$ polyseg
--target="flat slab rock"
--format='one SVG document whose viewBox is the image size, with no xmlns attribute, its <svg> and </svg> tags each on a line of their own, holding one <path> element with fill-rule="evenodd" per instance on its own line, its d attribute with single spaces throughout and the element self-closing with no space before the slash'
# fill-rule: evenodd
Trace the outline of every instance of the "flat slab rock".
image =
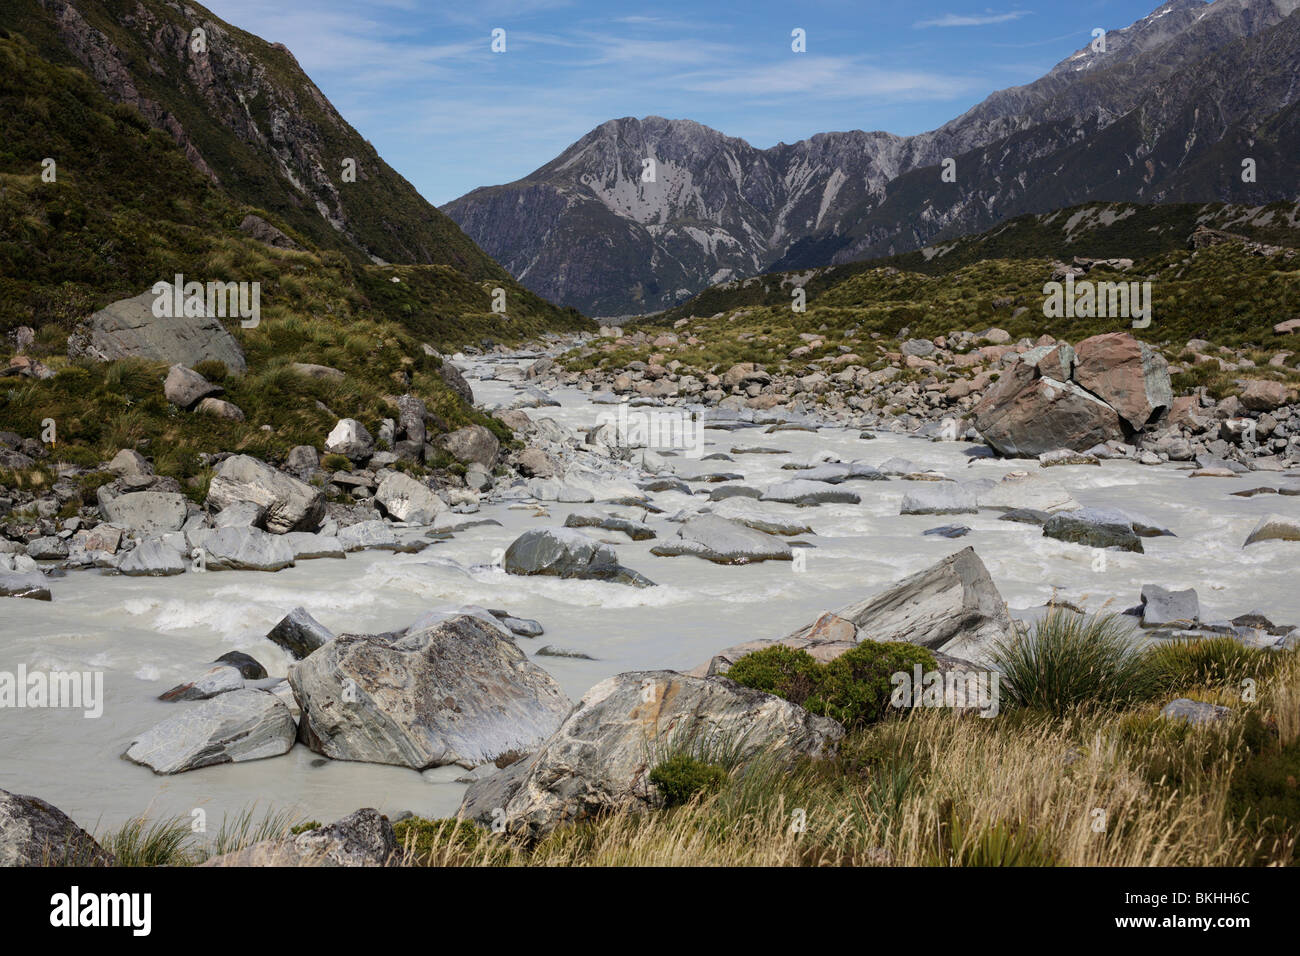
<svg viewBox="0 0 1300 956">
<path fill-rule="evenodd" d="M 462 817 L 489 825 L 501 821 L 507 831 L 538 839 L 561 824 L 583 819 L 604 811 L 649 809 L 661 800 L 648 775 L 667 748 L 728 744 L 741 765 L 762 753 L 782 762 L 833 756 L 844 733 L 841 725 L 774 696 L 741 686 L 722 678 L 699 678 L 668 670 L 618 674 L 591 688 L 555 733 L 532 755 L 469 787 L 460 811 Z"/>
<path fill-rule="evenodd" d="M 147 766 L 157 774 L 174 774 L 217 764 L 263 759 L 286 753 L 293 745 L 296 729 L 289 707 L 275 695 L 259 690 L 244 689 L 229 692 L 183 709 L 136 738 L 125 753 L 126 759 Z"/>
<path fill-rule="evenodd" d="M 342 635 L 289 668 L 289 681 L 303 711 L 299 738 L 312 749 L 328 757 L 425 769 L 450 764 L 473 767 L 510 753 L 530 753 L 558 727 L 571 708 L 570 701 L 550 675 L 531 661 L 498 627 L 470 615 L 460 615 L 400 636 Z"/>
<path fill-rule="evenodd" d="M 790 546 L 780 539 L 736 521 L 715 515 L 702 515 L 686 520 L 678 530 L 676 538 L 667 540 L 651 549 L 652 553 L 659 556 L 693 555 L 719 564 L 740 565 L 769 560 L 793 560 L 793 554 Z"/>
</svg>

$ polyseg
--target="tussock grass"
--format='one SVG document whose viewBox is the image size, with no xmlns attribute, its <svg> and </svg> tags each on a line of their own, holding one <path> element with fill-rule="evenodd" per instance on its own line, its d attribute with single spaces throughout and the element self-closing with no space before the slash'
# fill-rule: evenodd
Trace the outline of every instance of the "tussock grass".
<svg viewBox="0 0 1300 956">
<path fill-rule="evenodd" d="M 1133 648 L 1129 625 L 1117 613 L 1085 616 L 1055 605 L 1029 630 L 1018 624 L 1016 636 L 995 646 L 993 661 L 1002 672 L 1001 691 L 1007 702 L 1015 706 L 1037 708 L 1060 717 L 1080 707 L 1121 705 L 1146 700 L 1155 694 L 1160 682 L 1140 651 Z"/>
</svg>

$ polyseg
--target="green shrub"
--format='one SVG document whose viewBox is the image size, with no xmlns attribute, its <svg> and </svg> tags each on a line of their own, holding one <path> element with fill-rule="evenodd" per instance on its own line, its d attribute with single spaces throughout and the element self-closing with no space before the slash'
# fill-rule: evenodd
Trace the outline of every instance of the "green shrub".
<svg viewBox="0 0 1300 956">
<path fill-rule="evenodd" d="M 350 471 L 352 467 L 350 460 L 345 456 L 340 454 L 332 453 L 324 456 L 321 462 L 321 467 L 325 470 L 332 472 L 341 471 Z"/>
<path fill-rule="evenodd" d="M 1293 845 L 1300 836 L 1300 739 L 1284 747 L 1273 744 L 1246 758 L 1234 771 L 1226 807 L 1228 814 L 1262 837 L 1278 839 Z M 1269 847 L 1261 845 L 1261 850 L 1267 851 Z"/>
<path fill-rule="evenodd" d="M 1151 698 L 1160 688 L 1159 680 L 1146 663 L 1145 655 L 1134 649 L 1128 625 L 1116 614 L 1086 616 L 1055 606 L 1029 632 L 1017 625 L 1017 634 L 1012 640 L 997 642 L 993 654 L 994 664 L 1002 671 L 1001 692 L 1005 701 L 1013 705 L 1040 709 L 1058 717 L 1075 708 L 1091 705 L 1110 706 L 1130 704 Z"/>
<path fill-rule="evenodd" d="M 696 794 L 716 792 L 728 778 L 725 769 L 717 764 L 708 763 L 683 752 L 670 757 L 653 768 L 650 773 L 649 778 L 662 794 L 665 806 L 670 807 L 685 804 Z"/>
<path fill-rule="evenodd" d="M 810 712 L 835 719 L 847 727 L 861 726 L 881 719 L 887 712 L 893 687 L 891 676 L 900 672 L 911 673 L 918 663 L 927 672 L 936 667 L 933 655 L 926 648 L 906 643 L 865 641 L 826 664 L 821 664 L 805 651 L 777 644 L 744 656 L 733 664 L 726 676 L 738 683 L 779 696 L 805 707 Z"/>
<path fill-rule="evenodd" d="M 434 819 L 411 817 L 392 824 L 398 848 L 407 854 L 407 860 L 414 865 L 432 865 L 437 851 L 453 846 L 467 851 L 476 848 L 487 832 L 470 822 L 450 818 Z"/>
<path fill-rule="evenodd" d="M 1180 691 L 1191 688 L 1238 685 L 1247 678 L 1259 679 L 1271 673 L 1283 658 L 1280 654 L 1260 648 L 1247 647 L 1233 638 L 1225 636 L 1184 641 L 1173 641 L 1151 646 L 1145 652 L 1146 663 L 1162 687 L 1170 691 Z"/>
</svg>

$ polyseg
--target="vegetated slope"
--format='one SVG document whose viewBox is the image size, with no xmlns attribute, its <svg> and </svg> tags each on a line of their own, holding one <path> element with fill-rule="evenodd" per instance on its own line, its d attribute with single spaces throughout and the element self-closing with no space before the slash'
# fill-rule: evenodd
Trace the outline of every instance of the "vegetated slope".
<svg viewBox="0 0 1300 956">
<path fill-rule="evenodd" d="M 716 285 L 677 307 L 652 318 L 656 321 L 670 321 L 694 315 L 705 316 L 749 306 L 777 306 L 790 309 L 795 287 L 803 287 L 808 304 L 855 275 L 887 268 L 938 276 L 990 259 L 1071 260 L 1075 257 L 1144 259 L 1189 249 L 1191 235 L 1200 227 L 1229 232 L 1257 242 L 1300 248 L 1300 202 L 1278 202 L 1256 207 L 1217 203 L 1148 205 L 1097 202 L 1040 214 L 1027 214 L 980 233 L 930 245 L 916 251 L 833 266 L 776 272 Z"/>
<path fill-rule="evenodd" d="M 51 63 L 23 36 L 0 29 L 0 114 L 5 117 L 5 137 L 0 143 L 0 332 L 32 325 L 36 338 L 23 357 L 53 374 L 45 378 L 6 373 L 0 391 L 0 429 L 37 439 L 47 418 L 57 423 L 56 460 L 92 467 L 125 447 L 149 451 L 160 474 L 200 482 L 188 485 L 201 498 L 206 453 L 239 451 L 278 461 L 296 444 L 319 445 L 340 416 L 356 417 L 372 429 L 395 414 L 395 398 L 409 391 L 425 399 L 434 413 L 430 434 L 473 421 L 503 428 L 468 406 L 441 376 L 441 359 L 424 345 L 447 351 L 488 337 L 503 342 L 533 338 L 557 327 L 589 325 L 578 313 L 560 311 L 507 279 L 473 278 L 446 264 L 385 266 L 357 263 L 337 249 L 322 250 L 281 218 L 239 202 L 192 164 L 170 136 L 151 126 L 134 107 L 112 103 L 80 67 Z M 180 272 L 190 279 L 259 283 L 261 320 L 254 329 L 226 323 L 247 356 L 247 372 L 239 376 L 205 368 L 246 418 L 240 422 L 188 413 L 167 402 L 162 391 L 167 365 L 133 360 L 101 363 L 67 357 L 67 335 L 74 324 L 115 298 L 138 294 Z M 261 215 L 284 230 L 300 248 L 277 247 L 257 240 L 239 228 L 247 214 Z M 339 368 L 343 380 L 313 378 L 292 371 L 294 362 Z M 0 372 L 16 373 L 14 338 L 0 334 Z M 491 312 L 492 289 L 507 287 L 507 315 Z M 56 158 L 54 182 L 43 179 L 43 158 Z"/>
</svg>

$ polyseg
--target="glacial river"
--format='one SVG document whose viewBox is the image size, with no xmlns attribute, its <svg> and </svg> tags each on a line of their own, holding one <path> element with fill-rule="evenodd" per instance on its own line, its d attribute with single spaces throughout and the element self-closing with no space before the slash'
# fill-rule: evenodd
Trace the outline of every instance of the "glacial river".
<svg viewBox="0 0 1300 956">
<path fill-rule="evenodd" d="M 1041 470 L 1085 505 L 1124 509 L 1172 529 L 1177 537 L 1144 538 L 1145 554 L 1108 552 L 1101 570 L 1090 549 L 1042 537 L 1038 527 L 999 520 L 996 512 L 956 516 L 899 516 L 907 481 L 850 482 L 863 503 L 800 508 L 764 503 L 773 514 L 806 521 L 815 531 L 803 570 L 779 561 L 737 567 L 719 566 L 694 557 L 653 557 L 653 541 L 627 542 L 621 533 L 586 530 L 616 544 L 622 563 L 658 582 L 655 588 L 505 575 L 486 566 L 525 529 L 561 523 L 577 505 L 546 503 L 549 518 L 507 503 L 485 504 L 476 518 L 494 518 L 501 525 L 472 527 L 415 555 L 375 551 L 304 563 L 278 573 L 208 572 L 165 578 L 128 578 L 91 570 L 51 580 L 52 603 L 0 598 L 0 670 L 103 671 L 105 688 L 104 716 L 88 720 L 78 711 L 0 709 L 0 788 L 43 797 L 95 832 L 142 813 L 187 815 L 202 807 L 214 832 L 223 813 L 287 808 L 326 822 L 364 806 L 431 816 L 454 815 L 464 789 L 455 766 L 425 772 L 323 759 L 301 745 L 279 758 L 163 776 L 120 758 L 134 736 L 188 705 L 160 703 L 157 696 L 230 649 L 250 653 L 273 675 L 285 675 L 289 658 L 263 636 L 288 610 L 300 604 L 336 633 L 382 631 L 405 627 L 426 610 L 469 603 L 502 608 L 545 625 L 545 636 L 518 641 L 530 656 L 547 643 L 589 655 L 595 660 L 536 657 L 574 700 L 602 678 L 624 671 L 651 668 L 691 669 L 724 647 L 751 638 L 781 636 L 825 611 L 861 599 L 963 547 L 974 546 L 1015 614 L 1039 607 L 1054 594 L 1090 609 L 1131 607 L 1144 583 L 1198 590 L 1205 619 L 1226 619 L 1257 608 L 1277 622 L 1300 624 L 1300 543 L 1268 541 L 1243 550 L 1241 544 L 1263 513 L 1300 514 L 1300 497 L 1232 497 L 1229 492 L 1278 482 L 1282 476 L 1262 473 L 1232 478 L 1189 478 L 1186 467 L 1108 463 Z M 1037 463 L 969 459 L 964 443 L 933 442 L 881 432 L 875 441 L 861 440 L 858 429 L 825 428 L 816 433 L 706 430 L 708 454 L 747 445 L 787 449 L 790 455 L 738 455 L 733 462 L 671 459 L 680 476 L 725 470 L 760 488 L 792 477 L 781 463 L 812 460 L 821 452 L 875 464 L 895 455 L 958 479 L 996 477 Z M 607 407 L 592 405 L 581 391 L 564 388 L 552 393 L 562 406 L 531 411 L 571 428 L 590 426 Z M 652 496 L 665 513 L 647 518 L 662 539 L 676 533 L 667 517 L 692 501 L 676 491 Z M 508 404 L 519 393 L 507 382 L 479 381 L 473 365 L 467 371 L 479 402 Z M 972 532 L 956 540 L 921 535 L 926 528 L 966 523 Z M 617 507 L 616 513 L 640 518 L 640 510 Z"/>
</svg>

